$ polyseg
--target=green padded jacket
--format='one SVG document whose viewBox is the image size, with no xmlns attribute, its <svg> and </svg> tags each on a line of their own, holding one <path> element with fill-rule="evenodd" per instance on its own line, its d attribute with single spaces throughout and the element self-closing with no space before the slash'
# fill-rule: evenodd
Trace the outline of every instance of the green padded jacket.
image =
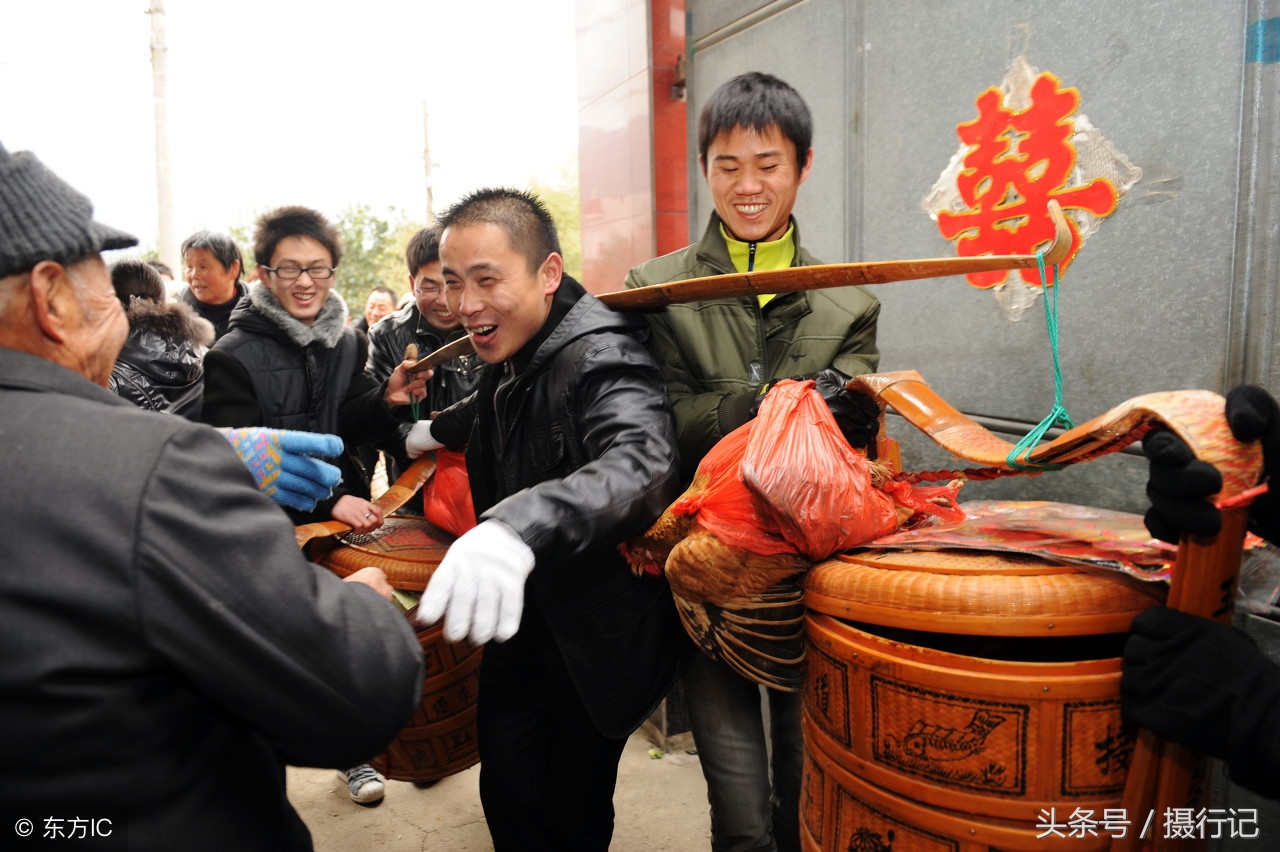
<svg viewBox="0 0 1280 852">
<path fill-rule="evenodd" d="M 690 482 L 699 462 L 718 440 L 748 421 L 761 384 L 779 379 L 810 374 L 829 367 L 851 376 L 875 371 L 880 360 L 875 340 L 880 302 L 857 286 L 778 295 L 761 308 L 755 296 L 714 299 L 671 306 L 645 314 L 651 330 L 649 348 L 666 376 L 675 415 L 683 480 Z M 714 212 L 701 242 L 638 265 L 629 271 L 625 287 L 632 288 L 735 271 L 720 230 L 721 220 Z M 796 224 L 794 267 L 821 264 L 801 247 L 799 229 Z"/>
</svg>

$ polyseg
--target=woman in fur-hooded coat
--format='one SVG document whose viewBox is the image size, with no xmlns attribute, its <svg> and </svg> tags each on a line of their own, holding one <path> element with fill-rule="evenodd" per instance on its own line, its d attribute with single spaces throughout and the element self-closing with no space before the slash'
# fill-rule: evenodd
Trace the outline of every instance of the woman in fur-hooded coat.
<svg viewBox="0 0 1280 852">
<path fill-rule="evenodd" d="M 157 298 L 133 294 L 122 297 L 130 328 L 129 336 L 109 379 L 109 388 L 119 396 L 146 410 L 174 413 L 198 421 L 201 410 L 204 373 L 202 363 L 205 352 L 214 340 L 214 327 L 183 304 L 165 301 L 162 283 Z M 128 268 L 112 270 L 117 279 L 128 274 Z"/>
</svg>

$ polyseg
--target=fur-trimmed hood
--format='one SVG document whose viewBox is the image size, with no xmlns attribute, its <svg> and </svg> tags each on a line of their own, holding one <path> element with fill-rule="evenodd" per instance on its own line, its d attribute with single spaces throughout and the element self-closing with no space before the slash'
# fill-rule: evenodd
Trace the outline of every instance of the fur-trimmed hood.
<svg viewBox="0 0 1280 852">
<path fill-rule="evenodd" d="M 212 324 L 200 317 L 187 305 L 175 302 L 153 303 L 146 300 L 133 300 L 126 312 L 130 326 L 129 336 L 113 368 L 108 387 L 120 396 L 147 410 L 168 411 L 193 418 L 199 415 L 203 377 L 203 356 L 216 337 Z"/>
<path fill-rule="evenodd" d="M 131 331 L 148 332 L 166 339 L 190 342 L 194 345 L 207 348 L 214 342 L 215 332 L 212 324 L 199 316 L 188 306 L 179 302 L 154 303 L 148 300 L 134 298 L 126 311 Z"/>
<path fill-rule="evenodd" d="M 341 337 L 348 315 L 346 305 L 335 291 L 330 290 L 327 299 L 312 324 L 308 326 L 289 314 L 270 290 L 260 282 L 255 282 L 249 288 L 247 300 L 248 306 L 262 317 L 281 329 L 293 343 L 303 348 L 315 342 L 327 349 L 332 349 Z M 234 313 L 246 310 L 246 306 L 243 302 Z M 233 313 L 233 327 L 236 319 Z"/>
</svg>

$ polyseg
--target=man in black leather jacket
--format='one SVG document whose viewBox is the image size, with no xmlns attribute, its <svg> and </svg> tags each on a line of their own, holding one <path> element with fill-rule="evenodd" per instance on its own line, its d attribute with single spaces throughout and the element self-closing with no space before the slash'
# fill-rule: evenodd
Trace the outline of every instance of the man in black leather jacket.
<svg viewBox="0 0 1280 852">
<path fill-rule="evenodd" d="M 618 761 L 628 736 L 664 697 L 689 649 L 664 577 L 631 574 L 616 545 L 646 529 L 680 492 L 673 420 L 661 372 L 643 344 L 644 321 L 608 309 L 564 273 L 554 223 L 537 198 L 514 190 L 492 189 L 467 196 L 442 218 L 441 250 L 448 301 L 485 363 L 477 393 L 431 420 L 417 423 L 407 440 L 410 454 L 465 444 L 472 496 L 480 524 L 453 543 L 428 585 L 418 611 L 427 624 L 443 618 L 446 638 L 485 643 L 478 711 L 481 797 L 495 850 L 606 850 L 613 832 L 613 797 Z"/>
<path fill-rule="evenodd" d="M 379 382 L 386 380 L 405 357 L 406 346 L 416 344 L 419 358 L 464 335 L 459 319 L 449 311 L 445 298 L 444 284 L 439 253 L 439 227 L 420 229 L 408 242 L 406 252 L 410 287 L 414 300 L 404 308 L 384 318 L 369 331 L 369 352 L 367 371 Z M 483 362 L 475 353 L 461 356 L 437 367 L 427 386 L 427 397 L 419 405 L 419 415 L 424 418 L 469 396 L 477 387 Z M 411 424 L 402 424 L 399 442 L 380 447 L 387 455 L 387 479 L 393 483 L 409 464 L 403 443 Z M 421 511 L 421 496 L 419 492 L 404 509 Z"/>
</svg>

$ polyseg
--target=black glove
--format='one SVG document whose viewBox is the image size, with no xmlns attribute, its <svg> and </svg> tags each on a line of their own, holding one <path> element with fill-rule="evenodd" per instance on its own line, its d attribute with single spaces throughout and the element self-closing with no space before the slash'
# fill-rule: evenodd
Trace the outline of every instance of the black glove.
<svg viewBox="0 0 1280 852">
<path fill-rule="evenodd" d="M 871 396 L 863 392 L 845 388 L 849 378 L 829 367 L 813 375 L 817 390 L 827 403 L 843 435 L 852 447 L 865 450 L 869 459 L 876 459 L 876 436 L 878 431 L 880 411 L 879 406 Z"/>
<path fill-rule="evenodd" d="M 1267 492 L 1255 498 L 1249 510 L 1250 529 L 1269 542 L 1280 543 L 1280 407 L 1269 392 L 1257 385 L 1244 385 L 1231 390 L 1226 397 L 1226 417 L 1235 438 L 1243 442 L 1259 440 L 1262 447 L 1264 463 L 1264 475 L 1270 486 Z"/>
<path fill-rule="evenodd" d="M 1190 449 L 1182 439 L 1165 429 L 1150 432 L 1143 440 L 1143 449 L 1149 461 L 1149 478 L 1146 491 L 1151 503 L 1144 519 L 1148 531 L 1156 538 L 1176 544 L 1183 532 L 1195 535 L 1214 535 L 1221 529 L 1221 513 L 1206 498 L 1222 489 L 1221 473 L 1212 464 L 1195 459 Z"/>
<path fill-rule="evenodd" d="M 1249 635 L 1222 624 L 1163 607 L 1151 608 L 1135 617 L 1124 651 L 1121 691 L 1123 717 L 1165 739 L 1182 744 L 1197 752 L 1227 760 L 1231 774 L 1238 783 L 1269 796 L 1280 790 L 1280 731 L 1274 721 L 1280 721 L 1280 668 L 1259 651 Z"/>
<path fill-rule="evenodd" d="M 1195 459 L 1186 444 L 1171 432 L 1160 430 L 1146 435 L 1142 446 L 1150 462 L 1147 492 L 1152 504 L 1145 517 L 1147 529 L 1154 537 L 1175 544 L 1183 532 L 1195 535 L 1213 535 L 1222 528 L 1219 510 L 1205 499 L 1222 488 L 1221 475 L 1211 464 Z M 1251 530 L 1268 541 L 1280 544 L 1280 453 L 1280 407 L 1270 393 L 1255 384 L 1233 388 L 1226 397 L 1225 415 L 1234 437 L 1241 442 L 1261 441 L 1264 459 L 1264 474 L 1274 487 L 1253 501 L 1249 514 Z"/>
<path fill-rule="evenodd" d="M 811 375 L 802 375 L 790 377 L 795 381 L 813 380 L 817 391 L 826 402 L 839 428 L 849 444 L 855 448 L 865 450 L 868 458 L 874 460 L 876 456 L 876 436 L 878 432 L 880 411 L 879 406 L 871 396 L 863 392 L 844 388 L 849 378 L 833 368 L 828 368 Z M 750 416 L 754 418 L 773 383 L 761 386 L 750 409 Z"/>
</svg>

